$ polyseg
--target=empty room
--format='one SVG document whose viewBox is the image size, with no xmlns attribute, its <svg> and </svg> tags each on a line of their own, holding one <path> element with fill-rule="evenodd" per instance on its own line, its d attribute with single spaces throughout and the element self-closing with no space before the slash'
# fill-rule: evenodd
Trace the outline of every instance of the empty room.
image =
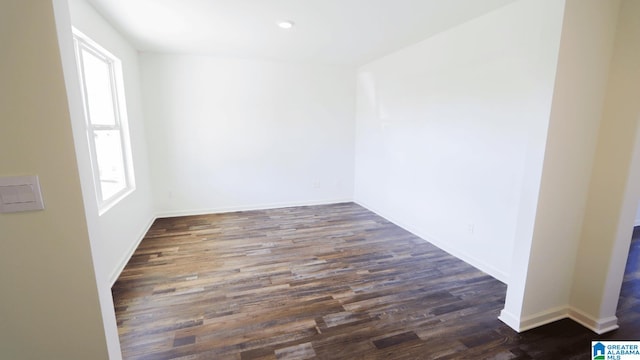
<svg viewBox="0 0 640 360">
<path fill-rule="evenodd" d="M 640 192 L 640 1 L 628 0 L 8 0 L 0 3 L 1 67 L 0 140 L 0 359 L 583 359 L 595 357 L 593 341 L 640 340 L 637 258 L 640 254 L 640 230 L 634 235 Z"/>
</svg>

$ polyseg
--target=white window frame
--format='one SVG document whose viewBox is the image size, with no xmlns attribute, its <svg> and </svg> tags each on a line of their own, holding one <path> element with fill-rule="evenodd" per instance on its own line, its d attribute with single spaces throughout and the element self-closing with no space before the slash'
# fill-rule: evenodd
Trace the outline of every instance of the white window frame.
<svg viewBox="0 0 640 360">
<path fill-rule="evenodd" d="M 118 58 L 74 27 L 73 34 L 78 72 L 81 88 L 85 118 L 86 132 L 88 142 L 99 215 L 105 213 L 135 190 L 135 181 L 128 127 L 128 121 L 123 83 L 122 63 Z M 85 80 L 82 50 L 87 51 L 109 64 L 115 119 L 114 125 L 93 124 L 90 118 Z M 125 187 L 108 198 L 103 199 L 103 195 L 95 141 L 95 132 L 100 130 L 113 130 L 119 132 L 124 167 Z"/>
</svg>

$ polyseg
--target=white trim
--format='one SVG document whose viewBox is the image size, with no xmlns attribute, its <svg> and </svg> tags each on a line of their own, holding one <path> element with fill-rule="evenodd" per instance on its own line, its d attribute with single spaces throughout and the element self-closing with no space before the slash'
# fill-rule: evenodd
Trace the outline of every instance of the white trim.
<svg viewBox="0 0 640 360">
<path fill-rule="evenodd" d="M 457 248 L 452 247 L 445 241 L 436 238 L 414 227 L 396 219 L 392 216 L 369 205 L 360 201 L 354 201 L 354 202 L 370 211 L 375 213 L 398 226 L 406 230 L 455 257 L 480 270 L 486 273 L 500 281 L 506 284 L 508 283 L 509 275 L 506 273 L 496 268 L 492 265 L 480 260 Z"/>
<path fill-rule="evenodd" d="M 587 328 L 600 335 L 601 334 L 615 330 L 619 328 L 618 323 L 618 318 L 615 316 L 610 317 L 601 319 L 596 319 L 585 313 L 573 307 L 569 307 L 568 312 L 571 319 L 579 323 L 583 326 Z"/>
<path fill-rule="evenodd" d="M 568 310 L 566 307 L 557 307 L 529 316 L 520 319 L 519 324 L 519 332 L 526 331 L 535 328 L 560 320 L 564 319 L 569 317 Z"/>
<path fill-rule="evenodd" d="M 619 327 L 617 323 L 618 320 L 616 316 L 600 319 L 596 319 L 589 315 L 573 307 L 567 306 L 565 307 L 560 307 L 529 316 L 520 319 L 516 316 L 503 309 L 500 314 L 499 319 L 513 329 L 519 333 L 551 323 L 566 318 L 570 319 L 599 335 L 618 329 Z"/>
<path fill-rule="evenodd" d="M 121 259 L 118 265 L 111 274 L 109 279 L 110 287 L 113 287 L 115 283 L 118 279 L 131 258 L 150 229 L 157 217 L 152 216 L 150 220 L 141 233 L 138 237 L 137 241 L 131 246 Z"/>
<path fill-rule="evenodd" d="M 103 203 L 98 209 L 98 216 L 101 216 L 107 212 L 112 208 L 118 204 L 125 198 L 137 190 L 133 187 L 131 188 L 125 188 L 121 193 L 115 195 L 106 202 Z"/>
<path fill-rule="evenodd" d="M 157 218 L 188 216 L 225 213 L 230 212 L 244 211 L 261 210 L 273 209 L 290 207 L 303 206 L 328 205 L 333 204 L 347 203 L 354 202 L 353 199 L 343 198 L 339 199 L 304 202 L 288 202 L 276 203 L 260 204 L 236 206 L 186 210 L 161 212 L 157 214 Z"/>
</svg>

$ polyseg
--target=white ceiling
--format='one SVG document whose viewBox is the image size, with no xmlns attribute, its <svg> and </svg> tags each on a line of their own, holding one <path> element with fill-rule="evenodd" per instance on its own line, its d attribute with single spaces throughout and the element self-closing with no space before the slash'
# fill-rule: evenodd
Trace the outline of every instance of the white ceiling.
<svg viewBox="0 0 640 360">
<path fill-rule="evenodd" d="M 335 64 L 359 65 L 419 41 L 516 0 L 87 0 L 141 51 L 173 53 L 207 54 Z M 287 31 L 277 27 L 276 22 L 284 19 L 295 21 L 295 27 Z"/>
</svg>

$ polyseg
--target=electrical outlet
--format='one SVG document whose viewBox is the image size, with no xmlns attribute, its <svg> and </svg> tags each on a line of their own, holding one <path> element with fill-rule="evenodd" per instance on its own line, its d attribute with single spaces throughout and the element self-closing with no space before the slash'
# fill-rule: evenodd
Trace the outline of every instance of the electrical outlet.
<svg viewBox="0 0 640 360">
<path fill-rule="evenodd" d="M 468 227 L 467 227 L 469 234 L 473 235 L 474 234 L 475 226 L 474 224 L 468 224 Z"/>
</svg>

